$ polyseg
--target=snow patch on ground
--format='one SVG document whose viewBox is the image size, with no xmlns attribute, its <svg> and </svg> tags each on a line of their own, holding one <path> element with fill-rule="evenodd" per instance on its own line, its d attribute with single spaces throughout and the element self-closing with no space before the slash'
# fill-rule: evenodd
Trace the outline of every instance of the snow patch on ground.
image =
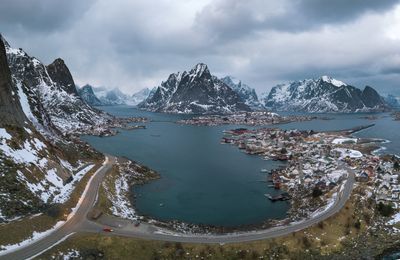
<svg viewBox="0 0 400 260">
<path fill-rule="evenodd" d="M 337 138 L 333 140 L 332 143 L 335 144 L 351 143 L 357 143 L 357 140 L 359 139 L 355 138 Z"/>
<path fill-rule="evenodd" d="M 388 224 L 392 225 L 397 223 L 400 222 L 400 212 L 396 214 L 395 214 L 388 223 Z"/>
<path fill-rule="evenodd" d="M 47 236 L 55 230 L 61 227 L 65 222 L 63 221 L 58 221 L 55 226 L 52 228 L 43 232 L 38 232 L 34 231 L 31 237 L 28 239 L 16 244 L 11 244 L 4 246 L 0 246 L 0 256 L 4 255 L 26 246 L 46 236 Z"/>
<path fill-rule="evenodd" d="M 0 128 L 0 138 L 7 139 L 5 140 L 9 140 L 13 137 L 11 135 L 7 133 L 7 132 L 4 128 Z"/>
<path fill-rule="evenodd" d="M 333 150 L 336 151 L 340 153 L 341 154 L 340 159 L 343 159 L 347 157 L 354 158 L 359 158 L 363 157 L 362 153 L 359 151 L 350 149 L 342 148 L 337 148 Z"/>
<path fill-rule="evenodd" d="M 42 150 L 45 146 L 42 142 L 35 138 L 34 140 L 29 140 L 31 141 L 26 140 L 20 149 L 14 149 L 9 146 L 5 141 L 0 141 L 0 150 L 2 150 L 5 155 L 10 157 L 14 159 L 15 162 L 19 163 L 28 164 L 37 162 L 41 159 L 38 156 L 38 151 Z"/>
<path fill-rule="evenodd" d="M 115 182 L 115 192 L 113 195 L 111 192 L 107 191 L 107 195 L 108 199 L 112 202 L 112 205 L 111 210 L 113 215 L 128 219 L 136 219 L 137 217 L 134 209 L 130 202 L 126 198 L 129 191 L 129 186 L 127 178 L 123 172 L 122 174 Z M 103 187 L 107 190 L 106 186 Z"/>
</svg>

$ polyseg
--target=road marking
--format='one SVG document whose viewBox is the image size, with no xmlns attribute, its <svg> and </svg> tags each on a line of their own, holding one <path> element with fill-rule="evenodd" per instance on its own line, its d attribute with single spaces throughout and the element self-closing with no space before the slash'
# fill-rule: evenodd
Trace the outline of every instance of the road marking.
<svg viewBox="0 0 400 260">
<path fill-rule="evenodd" d="M 75 232 L 71 233 L 67 235 L 46 249 L 45 249 L 42 251 L 31 257 L 27 258 L 27 260 L 29 260 L 33 259 L 38 256 L 42 254 L 48 250 L 63 242 L 71 236 L 75 234 Z"/>
</svg>

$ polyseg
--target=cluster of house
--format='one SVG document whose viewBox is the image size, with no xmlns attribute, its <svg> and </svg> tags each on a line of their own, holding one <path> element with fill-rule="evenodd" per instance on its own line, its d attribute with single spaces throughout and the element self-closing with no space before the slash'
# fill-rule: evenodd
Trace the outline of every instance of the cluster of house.
<svg viewBox="0 0 400 260">
<path fill-rule="evenodd" d="M 189 119 L 179 121 L 177 122 L 183 124 L 198 125 L 211 126 L 227 124 L 234 125 L 253 125 L 251 126 L 260 125 L 265 125 L 286 123 L 300 121 L 308 121 L 316 118 L 315 117 L 309 116 L 281 116 L 278 114 L 272 112 L 260 111 L 254 111 L 252 112 L 244 112 L 226 115 L 208 115 L 196 117 Z"/>
<path fill-rule="evenodd" d="M 360 155 L 354 150 L 350 150 L 354 152 L 343 151 L 339 149 L 344 141 L 337 141 L 338 137 L 337 135 L 325 133 L 316 133 L 312 131 L 286 130 L 268 128 L 251 130 L 241 128 L 224 132 L 226 133 L 222 141 L 224 143 L 231 143 L 236 145 L 250 154 L 258 154 L 267 159 L 284 161 L 288 161 L 288 166 L 282 169 L 272 172 L 270 179 L 276 188 L 280 187 L 283 183 L 288 189 L 301 185 L 307 188 L 317 188 L 321 190 L 327 190 L 333 188 L 347 176 L 347 172 L 344 168 L 340 168 L 338 159 L 342 156 L 351 157 Z"/>
<path fill-rule="evenodd" d="M 220 142 L 225 143 L 230 143 L 236 145 L 248 153 L 261 155 L 266 159 L 270 159 L 284 161 L 288 161 L 285 168 L 273 171 L 267 179 L 273 183 L 273 187 L 278 188 L 284 185 L 286 190 L 296 189 L 300 186 L 308 190 L 317 189 L 323 192 L 331 190 L 347 178 L 350 169 L 356 174 L 356 179 L 361 182 L 373 181 L 382 178 L 377 191 L 381 199 L 399 199 L 400 191 L 400 187 L 397 183 L 397 173 L 394 172 L 394 163 L 384 162 L 377 156 L 363 154 L 356 149 L 368 143 L 359 144 L 357 138 L 353 138 L 346 136 L 342 136 L 343 133 L 318 133 L 311 131 L 287 130 L 268 128 L 251 130 L 241 128 L 232 130 L 225 131 L 225 135 Z"/>
<path fill-rule="evenodd" d="M 359 181 L 363 181 L 366 182 L 371 181 L 374 185 L 374 196 L 377 203 L 382 202 L 386 204 L 392 204 L 396 208 L 400 208 L 400 183 L 399 185 L 400 168 L 399 159 L 394 156 L 390 158 L 385 158 L 385 160 L 380 160 L 374 164 L 369 165 L 361 171 L 358 177 Z"/>
</svg>

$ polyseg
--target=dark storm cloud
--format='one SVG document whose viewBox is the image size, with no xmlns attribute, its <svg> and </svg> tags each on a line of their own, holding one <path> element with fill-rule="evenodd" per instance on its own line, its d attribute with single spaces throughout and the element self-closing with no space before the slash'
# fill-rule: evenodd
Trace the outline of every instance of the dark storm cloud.
<svg viewBox="0 0 400 260">
<path fill-rule="evenodd" d="M 239 39 L 244 35 L 253 34 L 265 30 L 270 30 L 294 32 L 299 32 L 318 28 L 325 25 L 336 24 L 340 24 L 353 21 L 368 12 L 375 13 L 383 12 L 393 7 L 400 0 L 384 0 L 380 1 L 372 0 L 291 0 L 272 1 L 256 0 L 251 1 L 231 0 L 218 0 L 212 2 L 199 13 L 196 20 L 196 28 L 206 31 L 216 40 L 222 41 L 227 40 Z"/>
<path fill-rule="evenodd" d="M 83 0 L 85 1 L 77 0 L 43 0 L 39 1 L 33 0 L 2 0 L 0 4 L 0 22 L 3 31 L 7 31 L 20 30 L 25 31 L 32 30 L 38 32 L 49 32 L 61 29 L 63 27 L 68 25 L 75 20 L 85 11 L 86 11 L 93 1 L 91 0 Z"/>
<path fill-rule="evenodd" d="M 350 21 L 355 19 L 367 12 L 380 12 L 385 11 L 393 7 L 397 3 L 400 1 L 396 0 L 336 0 L 332 1 L 316 0 L 299 0 L 295 5 L 297 8 L 297 13 L 302 16 L 307 18 L 311 21 L 321 24 L 328 23 L 341 23 Z"/>
<path fill-rule="evenodd" d="M 77 83 L 82 84 L 89 83 L 111 87 L 119 86 L 129 94 L 144 87 L 151 87 L 166 79 L 170 73 L 189 69 L 199 62 L 207 63 L 216 76 L 233 75 L 260 91 L 269 89 L 276 83 L 319 76 L 325 74 L 331 75 L 341 80 L 362 86 L 370 81 L 388 89 L 397 87 L 400 46 L 400 8 L 394 0 L 375 1 L 371 0 L 281 0 L 277 1 L 255 0 L 160 0 L 156 1 L 140 0 L 92 0 L 88 1 L 78 0 L 65 1 L 45 0 L 2 0 L 0 8 L 0 30 L 14 47 L 21 47 L 44 62 L 49 63 L 57 57 L 62 57 L 70 68 Z"/>
</svg>

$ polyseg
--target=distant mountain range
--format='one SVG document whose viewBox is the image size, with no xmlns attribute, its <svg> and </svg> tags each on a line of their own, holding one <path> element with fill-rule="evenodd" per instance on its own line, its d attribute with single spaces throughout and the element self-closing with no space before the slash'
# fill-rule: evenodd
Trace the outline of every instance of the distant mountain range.
<svg viewBox="0 0 400 260">
<path fill-rule="evenodd" d="M 296 81 L 285 84 L 278 85 L 272 88 L 268 94 L 264 93 L 262 96 L 261 101 L 266 109 L 278 111 L 296 111 L 316 113 L 335 112 L 367 112 L 384 111 L 389 109 L 390 105 L 380 96 L 376 90 L 369 86 L 367 86 L 362 90 L 327 76 L 323 76 L 316 79 L 309 79 L 300 81 Z"/>
<path fill-rule="evenodd" d="M 83 100 L 90 105 L 96 106 L 113 105 L 133 105 L 146 110 L 160 112 L 194 114 L 231 113 L 242 111 L 262 110 L 283 111 L 293 111 L 313 113 L 325 113 L 372 112 L 386 111 L 392 108 L 400 107 L 398 98 L 391 95 L 383 97 L 372 87 L 367 86 L 362 90 L 338 80 L 328 76 L 324 76 L 314 79 L 308 79 L 277 85 L 268 92 L 261 94 L 259 99 L 255 90 L 234 77 L 227 76 L 220 79 L 210 73 L 207 65 L 200 63 L 190 70 L 171 74 L 166 81 L 159 86 L 151 90 L 146 88 L 130 96 L 123 93 L 117 88 L 109 90 L 103 87 L 94 87 L 87 85 L 77 90 Z"/>
<path fill-rule="evenodd" d="M 147 98 L 150 94 L 151 90 L 147 88 L 143 89 L 136 93 L 131 96 L 125 94 L 117 88 L 110 90 L 104 87 L 94 87 L 88 84 L 87 84 L 81 88 L 77 87 L 80 97 L 88 104 L 94 106 L 105 106 L 122 105 L 126 105 L 135 106 Z"/>
<path fill-rule="evenodd" d="M 191 113 L 198 114 L 221 113 L 229 113 L 241 111 L 251 111 L 250 106 L 246 104 L 239 94 L 236 92 L 223 81 L 212 75 L 206 64 L 200 63 L 188 71 L 180 72 L 171 74 L 165 82 L 162 82 L 155 92 L 144 101 L 138 105 L 140 108 L 152 111 L 174 113 Z"/>
</svg>

